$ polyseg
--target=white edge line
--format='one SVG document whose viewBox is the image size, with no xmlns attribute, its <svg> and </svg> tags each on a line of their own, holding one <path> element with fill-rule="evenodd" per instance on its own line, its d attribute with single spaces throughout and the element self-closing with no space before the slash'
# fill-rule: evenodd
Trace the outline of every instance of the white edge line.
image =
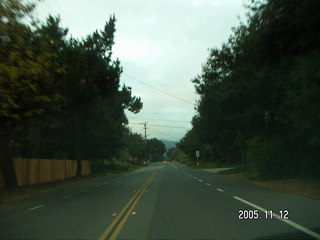
<svg viewBox="0 0 320 240">
<path fill-rule="evenodd" d="M 278 220 L 282 221 L 303 232 L 318 239 L 320 239 L 320 234 L 319 234 L 308 229 L 290 220 L 286 219 L 281 219 L 279 215 L 272 213 L 272 215 L 276 217 Z M 232 197 L 240 201 L 257 209 L 263 212 L 267 210 L 255 204 L 245 200 L 239 197 L 235 196 Z"/>
<path fill-rule="evenodd" d="M 71 197 L 71 195 L 68 195 L 61 198 L 62 199 L 66 199 Z"/>
<path fill-rule="evenodd" d="M 224 192 L 224 190 L 219 188 L 216 188 L 217 191 Z"/>
<path fill-rule="evenodd" d="M 179 168 L 177 167 L 170 162 L 171 166 L 177 169 Z"/>
<path fill-rule="evenodd" d="M 43 205 L 45 204 L 41 205 L 31 208 L 28 209 L 28 211 L 31 211 L 42 207 L 46 205 Z"/>
</svg>

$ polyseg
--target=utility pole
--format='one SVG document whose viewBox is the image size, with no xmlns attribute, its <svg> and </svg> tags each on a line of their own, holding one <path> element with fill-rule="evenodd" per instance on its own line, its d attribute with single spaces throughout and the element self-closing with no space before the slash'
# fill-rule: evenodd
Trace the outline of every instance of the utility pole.
<svg viewBox="0 0 320 240">
<path fill-rule="evenodd" d="M 147 128 L 146 124 L 147 126 L 147 122 L 144 122 L 144 128 L 143 128 L 145 133 L 145 137 L 144 135 L 145 141 L 145 158 L 148 163 L 148 158 L 147 143 L 147 133 L 146 132 Z"/>
<path fill-rule="evenodd" d="M 144 128 L 143 128 L 145 131 L 144 130 L 145 134 L 145 142 L 147 138 L 147 136 L 146 132 L 147 128 L 146 126 L 147 122 L 144 122 Z"/>
</svg>

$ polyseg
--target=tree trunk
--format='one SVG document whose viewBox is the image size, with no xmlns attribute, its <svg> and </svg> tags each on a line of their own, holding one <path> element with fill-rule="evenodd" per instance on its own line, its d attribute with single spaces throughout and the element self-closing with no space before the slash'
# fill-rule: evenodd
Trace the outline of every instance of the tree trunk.
<svg viewBox="0 0 320 240">
<path fill-rule="evenodd" d="M 7 122 L 1 121 L 0 124 L 2 126 L 0 132 L 0 167 L 2 171 L 4 183 L 5 183 L 5 187 L 17 187 L 17 184 L 16 175 L 12 159 L 13 154 L 12 153 L 9 145 L 10 141 L 13 127 L 14 125 Z"/>
<path fill-rule="evenodd" d="M 9 158 L 5 158 L 0 160 L 0 166 L 2 171 L 4 182 L 6 188 L 13 187 L 17 187 L 17 184 L 16 175 L 13 163 L 10 157 Z M 2 156 L 1 157 L 2 159 Z"/>
<path fill-rule="evenodd" d="M 77 152 L 77 160 L 76 158 L 77 163 L 76 176 L 79 177 L 82 175 L 82 162 L 78 153 L 78 150 Z"/>
<path fill-rule="evenodd" d="M 79 138 L 78 140 L 78 135 L 77 130 L 79 130 L 75 117 L 74 115 L 72 118 L 72 126 L 73 144 L 73 152 L 76 159 L 77 164 L 76 171 L 76 177 L 80 177 L 82 174 L 82 163 L 79 152 L 78 144 Z"/>
</svg>

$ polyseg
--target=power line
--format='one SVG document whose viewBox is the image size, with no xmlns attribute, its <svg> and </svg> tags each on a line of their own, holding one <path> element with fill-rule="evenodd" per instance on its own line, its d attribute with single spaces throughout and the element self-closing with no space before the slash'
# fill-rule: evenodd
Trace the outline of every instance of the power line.
<svg viewBox="0 0 320 240">
<path fill-rule="evenodd" d="M 189 127 L 172 126 L 168 125 L 162 125 L 152 124 L 148 124 L 149 126 L 162 127 L 173 128 L 184 129 L 188 129 Z M 129 122 L 129 124 L 136 124 L 141 125 L 145 123 L 139 123 Z"/>
<path fill-rule="evenodd" d="M 152 86 L 151 85 L 139 80 L 124 73 L 123 74 L 123 75 L 137 82 L 146 86 L 162 93 L 166 95 L 176 99 L 184 102 L 188 104 L 194 105 L 195 104 L 189 101 L 176 96 L 172 94 L 157 88 Z"/>
<path fill-rule="evenodd" d="M 56 0 L 54 0 L 55 3 L 58 7 L 59 8 L 61 9 L 61 13 L 62 11 L 64 15 L 66 20 L 67 20 L 74 29 L 77 29 L 77 27 L 75 27 L 75 26 L 64 11 L 62 7 L 60 5 Z"/>
<path fill-rule="evenodd" d="M 175 120 L 171 119 L 161 119 L 145 118 L 129 118 L 127 119 L 136 120 L 143 120 L 156 121 L 160 121 L 173 122 L 177 122 L 190 123 L 190 121 Z"/>
<path fill-rule="evenodd" d="M 165 132 L 159 131 L 157 128 L 157 130 L 153 128 L 152 127 L 152 131 L 159 133 L 163 135 L 171 138 L 171 140 L 176 141 L 175 138 L 176 140 L 176 136 L 173 136 L 169 134 L 163 133 Z M 146 133 L 146 129 L 150 129 L 151 128 L 147 128 L 146 125 L 147 123 L 146 122 L 142 123 L 128 123 L 131 124 L 143 125 L 143 126 L 145 137 L 144 136 L 145 140 L 146 141 L 147 134 Z M 181 128 L 183 127 L 169 126 L 161 125 L 159 126 L 166 127 Z M 154 126 L 152 125 L 148 124 L 150 125 L 148 126 Z"/>
<path fill-rule="evenodd" d="M 136 123 L 132 122 L 134 123 L 130 122 L 128 123 L 130 124 L 134 124 L 143 125 L 145 123 Z"/>
<path fill-rule="evenodd" d="M 152 129 L 152 131 L 159 133 L 163 135 L 171 138 L 171 140 L 176 142 L 177 141 L 173 139 L 175 139 L 178 137 L 174 136 L 173 136 L 169 134 L 167 134 L 158 130 Z"/>
<path fill-rule="evenodd" d="M 143 122 L 145 123 L 130 123 L 132 124 L 143 125 L 144 132 L 145 136 L 145 141 L 147 136 L 146 130 L 148 129 L 146 126 L 147 122 Z M 161 131 L 157 130 L 156 131 L 153 127 L 152 130 L 152 131 L 157 132 L 161 134 L 171 138 L 176 139 L 176 137 L 165 133 Z M 149 124 L 148 124 L 149 126 L 151 125 Z"/>
<path fill-rule="evenodd" d="M 187 129 L 189 128 L 187 127 L 181 127 L 177 126 L 163 125 L 149 124 L 149 126 L 163 127 L 172 128 Z"/>
<path fill-rule="evenodd" d="M 46 1 L 44 1 L 44 3 L 47 7 L 49 10 L 50 14 L 53 14 L 53 12 L 49 5 L 48 5 Z M 29 1 L 29 3 L 30 3 L 30 2 Z"/>
</svg>

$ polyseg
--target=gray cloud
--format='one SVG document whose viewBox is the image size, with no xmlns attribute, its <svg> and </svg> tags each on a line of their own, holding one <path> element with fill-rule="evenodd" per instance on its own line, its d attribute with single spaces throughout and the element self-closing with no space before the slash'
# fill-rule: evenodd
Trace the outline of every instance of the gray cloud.
<svg viewBox="0 0 320 240">
<path fill-rule="evenodd" d="M 237 15 L 244 19 L 243 0 L 192 0 L 188 1 L 178 0 L 69 0 L 45 0 L 38 5 L 37 12 L 39 18 L 44 19 L 50 13 L 54 15 L 61 15 L 63 25 L 69 27 L 71 35 L 77 38 L 85 37 L 96 29 L 101 29 L 110 15 L 114 13 L 117 19 L 114 52 L 114 57 L 120 59 L 125 74 L 121 78 L 121 82 L 133 87 L 133 94 L 141 97 L 145 107 L 139 114 L 135 115 L 128 113 L 129 120 L 133 123 L 144 122 L 155 125 L 164 125 L 177 126 L 186 128 L 172 128 L 149 126 L 148 132 L 149 138 L 155 137 L 173 140 L 179 140 L 191 126 L 190 121 L 195 112 L 194 105 L 178 100 L 146 86 L 126 76 L 131 76 L 138 80 L 195 104 L 197 97 L 192 84 L 190 80 L 201 72 L 201 63 L 205 62 L 208 54 L 208 48 L 219 47 L 221 43 L 226 41 L 231 33 L 231 27 L 239 25 Z M 130 124 L 134 132 L 143 133 L 142 125 Z"/>
</svg>

